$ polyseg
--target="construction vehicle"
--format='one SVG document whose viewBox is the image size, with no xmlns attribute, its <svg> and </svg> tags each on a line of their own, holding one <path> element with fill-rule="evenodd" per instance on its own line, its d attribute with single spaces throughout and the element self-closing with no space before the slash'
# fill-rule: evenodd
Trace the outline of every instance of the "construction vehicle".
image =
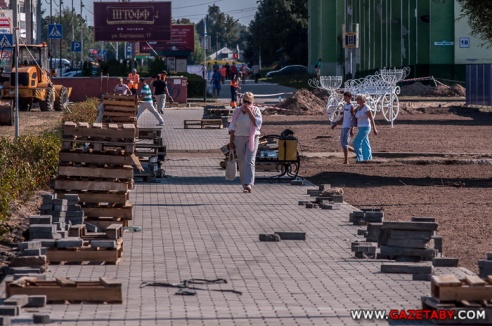
<svg viewBox="0 0 492 326">
<path fill-rule="evenodd" d="M 60 85 L 54 85 L 47 69 L 49 69 L 48 50 L 46 43 L 36 45 L 25 44 L 19 45 L 18 67 L 19 111 L 29 111 L 34 103 L 39 103 L 40 111 L 61 111 L 68 108 L 69 98 L 71 91 L 71 87 L 67 87 Z M 2 93 L 2 99 L 15 99 L 16 84 L 14 63 L 12 55 L 10 55 L 10 63 L 6 65 L 3 59 L 4 70 L 10 70 L 10 75 L 3 84 Z M 3 76 L 9 72 L 4 71 Z"/>
</svg>

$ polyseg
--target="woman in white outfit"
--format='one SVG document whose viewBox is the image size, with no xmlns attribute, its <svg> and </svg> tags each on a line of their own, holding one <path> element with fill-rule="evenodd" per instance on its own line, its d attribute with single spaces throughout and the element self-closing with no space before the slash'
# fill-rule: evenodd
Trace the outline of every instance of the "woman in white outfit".
<svg viewBox="0 0 492 326">
<path fill-rule="evenodd" d="M 229 126 L 230 142 L 229 146 L 230 150 L 236 149 L 238 163 L 241 183 L 243 188 L 243 192 L 250 193 L 254 184 L 255 174 L 255 162 L 259 136 L 262 123 L 262 117 L 260 109 L 253 105 L 254 99 L 254 95 L 250 92 L 246 92 L 243 97 L 243 104 L 239 107 L 235 109 L 231 122 Z"/>
</svg>

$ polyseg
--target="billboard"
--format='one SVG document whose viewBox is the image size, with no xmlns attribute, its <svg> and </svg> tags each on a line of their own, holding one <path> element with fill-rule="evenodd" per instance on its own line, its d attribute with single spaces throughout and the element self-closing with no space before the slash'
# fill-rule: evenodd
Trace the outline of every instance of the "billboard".
<svg viewBox="0 0 492 326">
<path fill-rule="evenodd" d="M 194 25 L 172 25 L 171 36 L 171 40 L 167 42 L 140 42 L 139 47 L 139 54 L 151 54 L 155 51 L 160 54 L 163 52 L 179 51 L 183 51 L 194 52 L 195 37 L 194 32 Z"/>
<path fill-rule="evenodd" d="M 150 41 L 169 41 L 171 38 L 171 1 L 161 2 L 94 2 L 94 21 L 95 41 L 110 41 L 127 42 Z"/>
</svg>

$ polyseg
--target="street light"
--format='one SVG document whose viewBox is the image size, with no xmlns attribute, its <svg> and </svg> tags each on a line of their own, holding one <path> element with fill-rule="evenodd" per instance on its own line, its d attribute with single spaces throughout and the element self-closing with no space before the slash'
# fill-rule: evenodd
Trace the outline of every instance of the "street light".
<svg viewBox="0 0 492 326">
<path fill-rule="evenodd" d="M 63 38 L 64 37 L 60 38 L 60 58 L 59 62 L 60 66 L 60 73 L 59 77 L 61 77 L 63 73 L 62 53 L 62 44 Z M 59 19 L 60 22 L 58 23 L 62 24 L 62 10 L 63 2 L 64 1 L 60 0 L 60 4 Z"/>
</svg>

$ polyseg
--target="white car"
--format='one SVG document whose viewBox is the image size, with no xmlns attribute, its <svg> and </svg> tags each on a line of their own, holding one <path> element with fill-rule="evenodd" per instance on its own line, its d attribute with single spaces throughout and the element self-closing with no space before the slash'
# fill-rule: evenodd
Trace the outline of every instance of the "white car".
<svg viewBox="0 0 492 326">
<path fill-rule="evenodd" d="M 50 60 L 49 58 L 50 64 L 51 69 L 60 68 L 60 58 L 51 58 Z M 63 65 L 64 69 L 65 68 L 71 67 L 71 63 L 69 60 L 62 58 L 61 61 Z"/>
</svg>

